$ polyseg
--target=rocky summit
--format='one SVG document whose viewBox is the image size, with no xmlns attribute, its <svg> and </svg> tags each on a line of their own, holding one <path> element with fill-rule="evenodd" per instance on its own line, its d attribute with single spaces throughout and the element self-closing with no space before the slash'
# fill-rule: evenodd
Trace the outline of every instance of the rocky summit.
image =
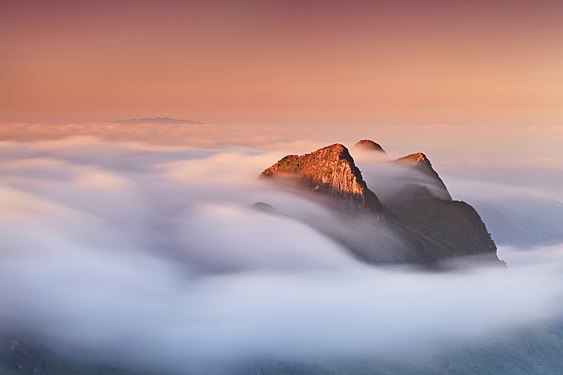
<svg viewBox="0 0 563 375">
<path fill-rule="evenodd" d="M 337 197 L 348 203 L 348 208 L 357 209 L 365 209 L 377 213 L 382 212 L 382 205 L 377 197 L 368 187 L 347 148 L 341 144 L 334 144 L 310 153 L 302 155 L 289 155 L 283 158 L 273 165 L 262 172 L 261 177 L 269 178 L 282 177 L 296 177 L 304 185 L 315 191 Z"/>
<path fill-rule="evenodd" d="M 384 149 L 383 149 L 381 145 L 371 140 L 366 139 L 358 141 L 354 146 L 354 149 L 369 152 L 376 152 L 385 154 L 386 153 Z"/>
<path fill-rule="evenodd" d="M 452 199 L 448 191 L 446 186 L 443 181 L 438 174 L 434 169 L 430 161 L 425 154 L 421 152 L 417 152 L 400 158 L 395 161 L 395 162 L 412 167 L 413 169 L 418 171 L 432 179 L 436 184 L 442 190 L 443 194 L 442 198 L 450 200 Z"/>
<path fill-rule="evenodd" d="M 412 263 L 432 265 L 458 257 L 471 260 L 484 260 L 501 264 L 496 254 L 496 247 L 478 213 L 468 203 L 452 200 L 444 183 L 425 154 L 417 152 L 390 163 L 407 171 L 406 178 L 409 184 L 399 184 L 395 181 L 389 182 L 396 185 L 396 193 L 381 199 L 367 185 L 347 148 L 340 144 L 334 144 L 304 155 L 288 155 L 262 172 L 261 177 L 277 182 L 287 178 L 295 180 L 303 189 L 317 193 L 333 202 L 346 203 L 327 207 L 337 211 L 345 225 L 345 229 L 333 227 L 329 228 L 319 225 L 323 221 L 313 219 L 306 223 L 327 234 L 345 246 L 358 258 L 370 263 Z M 407 174 L 423 175 L 429 178 L 445 192 L 444 197 L 431 194 L 426 184 L 417 184 L 417 179 Z"/>
</svg>

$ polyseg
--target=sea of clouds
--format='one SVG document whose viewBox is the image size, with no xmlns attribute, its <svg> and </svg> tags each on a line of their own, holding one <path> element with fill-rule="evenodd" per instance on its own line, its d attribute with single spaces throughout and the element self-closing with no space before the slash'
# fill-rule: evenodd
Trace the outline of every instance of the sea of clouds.
<svg viewBox="0 0 563 375">
<path fill-rule="evenodd" d="M 505 246 L 499 249 L 500 258 L 508 262 L 508 268 L 479 268 L 437 273 L 401 267 L 373 267 L 357 261 L 344 247 L 306 223 L 313 219 L 346 231 L 346 225 L 325 207 L 292 191 L 282 190 L 255 178 L 262 170 L 280 158 L 285 151 L 246 146 L 160 145 L 83 136 L 46 140 L 4 140 L 0 144 L 0 332 L 28 336 L 60 354 L 111 363 L 183 370 L 197 363 L 264 358 L 287 360 L 312 360 L 356 356 L 391 358 L 407 351 L 410 356 L 435 354 L 467 342 L 485 342 L 523 327 L 560 317 L 563 286 L 563 247 L 555 245 L 521 253 Z M 251 207 L 256 201 L 269 203 L 281 213 L 274 214 Z"/>
</svg>

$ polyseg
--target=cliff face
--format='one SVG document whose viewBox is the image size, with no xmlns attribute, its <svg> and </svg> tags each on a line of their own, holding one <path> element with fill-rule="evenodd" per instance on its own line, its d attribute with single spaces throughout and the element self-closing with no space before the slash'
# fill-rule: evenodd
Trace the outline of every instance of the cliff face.
<svg viewBox="0 0 563 375">
<path fill-rule="evenodd" d="M 298 178 L 302 184 L 316 191 L 338 197 L 347 202 L 350 208 L 363 209 L 379 214 L 382 210 L 382 205 L 377 197 L 367 186 L 363 179 L 360 171 L 355 165 L 352 157 L 345 146 L 337 143 L 308 154 L 300 155 L 290 155 L 283 158 L 273 165 L 262 172 L 261 177 L 272 178 L 286 176 L 292 176 Z"/>
<path fill-rule="evenodd" d="M 397 186 L 397 192 L 383 203 L 368 187 L 347 148 L 340 144 L 334 144 L 308 154 L 287 156 L 262 172 L 261 177 L 273 180 L 284 177 L 292 177 L 307 189 L 339 202 L 345 202 L 343 215 L 361 213 L 345 219 L 352 230 L 340 231 L 324 227 L 319 219 L 308 223 L 346 246 L 359 258 L 370 263 L 415 263 L 430 264 L 455 257 L 484 258 L 499 263 L 496 253 L 496 247 L 477 212 L 465 202 L 452 201 L 445 185 L 426 156 L 421 153 L 411 154 L 395 162 L 412 166 L 414 173 L 424 173 L 445 191 L 445 197 L 438 197 L 430 193 L 428 186 L 413 184 Z"/>
</svg>

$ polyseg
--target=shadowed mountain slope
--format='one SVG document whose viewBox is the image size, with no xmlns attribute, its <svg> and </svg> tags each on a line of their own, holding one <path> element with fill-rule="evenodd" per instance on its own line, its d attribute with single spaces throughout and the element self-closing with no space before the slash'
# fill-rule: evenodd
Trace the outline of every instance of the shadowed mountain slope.
<svg viewBox="0 0 563 375">
<path fill-rule="evenodd" d="M 473 260 L 484 259 L 498 259 L 496 255 L 496 246 L 477 211 L 466 202 L 453 200 L 442 180 L 425 154 L 418 152 L 398 159 L 394 162 L 408 166 L 416 171 L 424 174 L 432 179 L 444 194 L 431 193 L 427 186 L 413 183 L 398 187 L 396 194 L 385 198 L 385 204 L 403 223 L 431 239 L 456 256 L 468 257 Z"/>
</svg>

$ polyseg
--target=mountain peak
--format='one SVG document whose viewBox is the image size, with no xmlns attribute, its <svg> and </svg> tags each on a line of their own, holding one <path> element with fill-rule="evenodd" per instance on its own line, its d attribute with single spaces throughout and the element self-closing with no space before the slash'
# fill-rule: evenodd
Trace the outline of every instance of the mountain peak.
<svg viewBox="0 0 563 375">
<path fill-rule="evenodd" d="M 425 164 L 431 166 L 431 162 L 430 161 L 425 154 L 421 152 L 417 152 L 400 158 L 396 160 L 400 162 L 405 162 L 420 163 Z"/>
<path fill-rule="evenodd" d="M 452 201 L 443 182 L 433 169 L 429 160 L 424 153 L 412 154 L 395 161 L 408 164 L 403 168 L 415 183 L 410 183 L 404 188 L 399 184 L 397 193 L 384 200 L 385 207 L 373 191 L 369 189 L 347 148 L 340 144 L 334 144 L 306 154 L 286 156 L 262 172 L 261 178 L 280 179 L 288 176 L 306 189 L 329 198 L 322 201 L 345 217 L 347 229 L 327 227 L 315 216 L 304 221 L 309 225 L 330 236 L 347 248 L 360 259 L 369 263 L 410 262 L 430 265 L 455 256 L 482 257 L 498 262 L 495 245 L 477 212 L 465 202 Z M 445 193 L 438 197 L 427 192 L 429 185 L 438 185 Z M 268 205 L 256 204 L 255 208 L 272 210 Z M 419 171 L 433 178 L 421 178 Z"/>
<path fill-rule="evenodd" d="M 434 169 L 431 162 L 425 154 L 421 152 L 417 152 L 400 158 L 394 161 L 396 162 L 409 165 L 413 168 L 424 174 L 432 179 L 435 183 L 441 193 L 439 195 L 442 199 L 451 200 L 451 196 L 448 191 L 446 186 L 443 181 L 439 175 Z"/>
<path fill-rule="evenodd" d="M 281 159 L 276 163 L 262 172 L 261 177 L 297 176 L 302 184 L 315 191 L 337 196 L 348 202 L 350 207 L 359 208 L 365 208 L 371 211 L 377 212 L 381 211 L 381 204 L 373 192 L 369 190 L 361 174 L 347 148 L 341 144 L 334 144 L 304 155 L 289 155 Z"/>
<path fill-rule="evenodd" d="M 371 140 L 365 139 L 358 141 L 354 146 L 355 149 L 358 149 L 364 151 L 372 151 L 379 152 L 384 154 L 386 153 L 380 144 L 377 143 Z"/>
</svg>

